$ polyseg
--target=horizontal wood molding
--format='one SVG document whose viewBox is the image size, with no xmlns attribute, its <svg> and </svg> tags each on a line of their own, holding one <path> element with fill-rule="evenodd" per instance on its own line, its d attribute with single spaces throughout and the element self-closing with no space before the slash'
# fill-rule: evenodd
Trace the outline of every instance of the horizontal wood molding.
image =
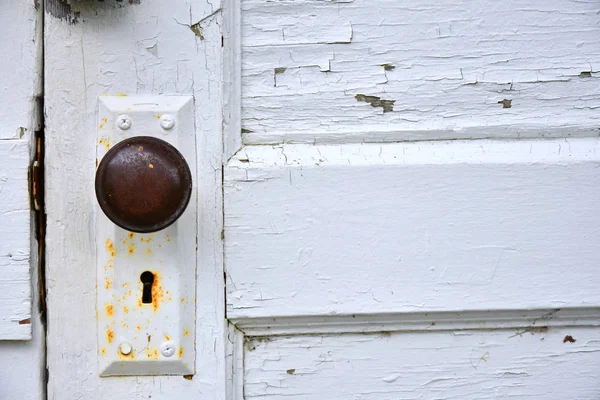
<svg viewBox="0 0 600 400">
<path fill-rule="evenodd" d="M 257 336 L 320 334 L 390 332 L 403 331 L 408 332 L 462 330 L 520 329 L 523 333 L 528 332 L 544 331 L 552 327 L 565 326 L 600 327 L 600 307 L 581 308 L 522 310 L 500 310 L 411 313 L 399 313 L 355 315 L 305 316 L 231 319 L 231 322 L 248 337 Z"/>
</svg>

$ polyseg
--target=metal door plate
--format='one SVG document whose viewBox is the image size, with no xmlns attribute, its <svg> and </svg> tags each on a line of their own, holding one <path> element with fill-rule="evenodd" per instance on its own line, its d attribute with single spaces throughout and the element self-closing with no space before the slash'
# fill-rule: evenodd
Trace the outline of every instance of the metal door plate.
<svg viewBox="0 0 600 400">
<path fill-rule="evenodd" d="M 128 375 L 188 375 L 194 373 L 195 303 L 197 215 L 196 188 L 196 162 L 193 97 L 189 96 L 151 96 L 147 97 L 105 96 L 99 98 L 97 138 L 97 164 L 108 150 L 118 142 L 134 136 L 152 136 L 167 141 L 181 152 L 189 165 L 192 175 L 192 198 L 183 215 L 174 223 L 161 231 L 143 234 L 126 231 L 109 220 L 96 203 L 97 299 L 97 317 L 99 370 L 101 376 Z M 150 271 L 154 279 L 148 289 L 151 302 L 144 302 L 141 274 Z"/>
</svg>

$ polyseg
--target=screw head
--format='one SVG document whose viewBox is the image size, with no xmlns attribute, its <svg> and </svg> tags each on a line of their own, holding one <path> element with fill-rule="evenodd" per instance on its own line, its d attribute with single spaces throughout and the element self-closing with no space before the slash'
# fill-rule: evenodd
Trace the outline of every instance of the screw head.
<svg viewBox="0 0 600 400">
<path fill-rule="evenodd" d="M 120 344 L 119 349 L 122 355 L 128 355 L 131 353 L 132 349 L 132 348 L 131 344 L 127 342 L 124 342 Z"/>
<path fill-rule="evenodd" d="M 162 127 L 166 130 L 170 130 L 174 126 L 175 122 L 175 118 L 172 115 L 168 114 L 163 114 L 160 118 L 160 123 Z"/>
<path fill-rule="evenodd" d="M 160 348 L 162 355 L 166 357 L 170 357 L 174 355 L 175 353 L 175 349 L 176 347 L 173 342 L 169 341 L 165 342 L 163 342 L 160 346 Z"/>
<path fill-rule="evenodd" d="M 132 122 L 131 118 L 127 115 L 123 114 L 123 115 L 118 116 L 117 121 L 116 123 L 119 128 L 123 130 L 126 130 L 130 128 L 132 124 Z"/>
</svg>

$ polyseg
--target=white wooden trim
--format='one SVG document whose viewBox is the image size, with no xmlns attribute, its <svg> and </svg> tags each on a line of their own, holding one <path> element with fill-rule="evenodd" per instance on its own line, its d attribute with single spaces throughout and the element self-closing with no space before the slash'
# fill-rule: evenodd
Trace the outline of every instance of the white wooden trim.
<svg viewBox="0 0 600 400">
<path fill-rule="evenodd" d="M 46 184 L 48 225 L 47 231 L 48 337 L 48 398 L 123 399 L 152 396 L 152 400 L 192 399 L 199 396 L 217 400 L 225 399 L 226 388 L 224 299 L 221 234 L 222 230 L 222 76 L 220 3 L 201 0 L 186 2 L 73 2 L 67 7 L 64 1 L 51 1 L 53 7 L 47 7 L 45 32 L 46 48 Z M 98 377 L 96 315 L 94 211 L 96 204 L 94 185 L 98 97 L 105 95 L 193 95 L 195 100 L 195 127 L 197 154 L 198 197 L 194 199 L 198 209 L 196 313 L 196 375 L 188 379 L 178 376 L 114 377 L 102 378 Z"/>
<path fill-rule="evenodd" d="M 45 348 L 45 331 L 38 308 L 40 303 L 39 280 L 39 271 L 37 267 L 32 267 L 32 285 L 34 289 L 32 297 L 33 312 L 30 320 L 32 333 L 30 341 L 0 341 L 0 399 L 37 400 L 46 400 L 46 379 Z M 32 240 L 31 249 L 32 249 L 31 266 L 37 266 L 38 258 L 37 252 L 38 248 L 37 241 Z"/>
<path fill-rule="evenodd" d="M 2 239 L 0 243 L 0 340 L 26 340 L 31 339 L 32 286 L 30 270 L 32 266 L 30 262 L 31 215 L 28 182 L 28 169 L 30 157 L 30 149 L 29 140 L 0 140 L 0 160 L 2 160 L 2 171 L 0 171 L 0 215 L 2 219 Z"/>
<path fill-rule="evenodd" d="M 30 138 L 39 123 L 37 97 L 41 94 L 42 60 L 41 56 L 42 36 L 41 0 L 4 3 L 0 5 L 0 54 L 2 54 L 2 85 L 0 89 L 0 139 L 18 139 L 26 136 Z"/>
<path fill-rule="evenodd" d="M 223 49 L 223 86 L 224 90 L 223 99 L 223 113 L 224 117 L 223 138 L 223 142 L 224 153 L 223 160 L 227 160 L 240 149 L 242 144 L 241 121 L 241 73 L 242 65 L 241 42 L 241 11 L 240 4 L 241 0 L 225 0 L 223 3 L 224 10 Z"/>
<path fill-rule="evenodd" d="M 520 125 L 494 126 L 476 126 L 456 128 L 440 129 L 386 130 L 375 131 L 359 127 L 353 130 L 343 130 L 335 132 L 305 131 L 297 131 L 249 132 L 243 134 L 243 143 L 248 145 L 291 143 L 327 144 L 370 143 L 385 143 L 407 141 L 456 140 L 483 139 L 506 139 L 565 138 L 600 137 L 600 132 L 596 126 L 567 125 L 558 127 L 553 127 L 540 124 L 522 124 Z"/>
<path fill-rule="evenodd" d="M 411 332 L 421 332 L 441 330 L 450 330 L 454 331 L 463 330 L 523 328 L 524 332 L 544 330 L 549 327 L 564 326 L 579 326 L 596 327 L 600 326 L 600 307 L 564 309 L 512 310 L 464 311 L 449 312 L 409 313 L 398 313 L 363 315 L 327 316 L 308 316 L 238 319 L 231 320 L 239 330 L 243 331 L 245 336 L 264 336 L 285 335 L 355 333 L 390 332 L 394 331 Z"/>
<path fill-rule="evenodd" d="M 244 349 L 243 347 L 245 338 L 243 332 L 235 327 L 233 324 L 228 324 L 227 351 L 227 377 L 228 381 L 227 388 L 227 399 L 232 400 L 243 400 L 244 358 Z"/>
</svg>

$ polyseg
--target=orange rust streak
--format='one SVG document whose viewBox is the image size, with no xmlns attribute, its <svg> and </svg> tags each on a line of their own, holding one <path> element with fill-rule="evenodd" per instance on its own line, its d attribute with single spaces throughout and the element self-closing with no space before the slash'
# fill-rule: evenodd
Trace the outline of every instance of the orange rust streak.
<svg viewBox="0 0 600 400">
<path fill-rule="evenodd" d="M 107 252 L 110 257 L 115 257 L 116 255 L 116 250 L 114 245 L 110 239 L 106 239 L 105 243 L 105 247 Z"/>
<path fill-rule="evenodd" d="M 134 254 L 135 250 L 135 243 L 130 243 L 128 247 L 128 252 L 130 255 Z"/>
<path fill-rule="evenodd" d="M 154 272 L 154 280 L 152 286 L 152 303 L 154 311 L 158 311 L 160 304 L 164 302 L 164 293 L 163 288 L 161 282 L 161 277 L 159 273 Z"/>
<path fill-rule="evenodd" d="M 109 344 L 113 342 L 114 338 L 114 331 L 109 327 L 107 330 L 107 340 Z"/>
<path fill-rule="evenodd" d="M 183 331 L 184 336 L 187 336 L 185 337 L 189 336 L 190 332 L 189 333 L 189 329 L 184 329 L 184 333 Z"/>
<path fill-rule="evenodd" d="M 124 313 L 128 313 L 129 310 L 127 306 L 124 306 L 123 309 Z"/>
<path fill-rule="evenodd" d="M 182 358 L 183 356 L 183 347 L 180 347 L 178 352 L 179 358 Z"/>
<path fill-rule="evenodd" d="M 106 356 L 107 351 L 106 348 L 102 348 L 101 351 L 102 356 Z"/>
<path fill-rule="evenodd" d="M 112 304 L 107 304 L 105 307 L 105 312 L 107 316 L 107 317 L 112 318 L 114 314 L 114 308 Z"/>
<path fill-rule="evenodd" d="M 158 357 L 158 349 L 154 348 L 155 349 L 149 348 L 148 348 L 146 352 L 147 357 L 151 359 L 157 359 Z"/>
</svg>

